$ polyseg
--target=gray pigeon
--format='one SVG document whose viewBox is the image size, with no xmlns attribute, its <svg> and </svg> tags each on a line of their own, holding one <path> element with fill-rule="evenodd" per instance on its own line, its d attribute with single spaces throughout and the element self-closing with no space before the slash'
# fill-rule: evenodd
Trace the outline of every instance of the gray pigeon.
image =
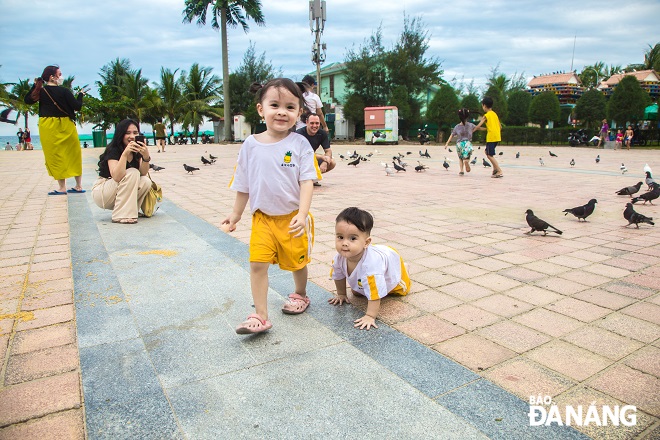
<svg viewBox="0 0 660 440">
<path fill-rule="evenodd" d="M 577 220 L 583 219 L 586 223 L 586 218 L 591 215 L 594 211 L 597 200 L 592 198 L 588 203 L 582 206 L 577 207 L 563 210 L 566 216 L 569 212 L 579 219 Z"/>
<path fill-rule="evenodd" d="M 482 159 L 482 163 L 484 167 L 491 167 L 491 164 L 487 161 L 484 159 Z"/>
<path fill-rule="evenodd" d="M 636 185 L 625 187 L 616 192 L 617 195 L 629 195 L 630 197 L 639 191 L 642 185 L 641 181 L 636 184 Z"/>
<path fill-rule="evenodd" d="M 623 213 L 624 218 L 629 222 L 626 227 L 634 223 L 638 229 L 639 227 L 639 223 L 646 223 L 654 226 L 653 218 L 645 216 L 635 211 L 634 210 L 632 203 L 627 203 L 625 209 Z"/>
<path fill-rule="evenodd" d="M 643 200 L 645 205 L 647 201 L 652 205 L 653 205 L 652 201 L 660 197 L 660 184 L 654 183 L 652 185 L 652 190 L 641 195 L 633 198 L 631 202 L 634 204 L 638 201 Z"/>
<path fill-rule="evenodd" d="M 652 185 L 650 184 L 655 183 L 655 182 L 650 171 L 645 171 L 646 175 L 645 182 L 647 184 L 648 188 L 648 190 L 650 190 L 652 189 Z"/>
<path fill-rule="evenodd" d="M 531 230 L 525 234 L 530 234 L 536 231 L 543 232 L 546 236 L 548 227 L 554 230 L 550 231 L 556 233 L 560 236 L 563 232 L 539 218 L 535 216 L 532 210 L 528 209 L 526 212 L 526 220 L 531 229 Z"/>
</svg>

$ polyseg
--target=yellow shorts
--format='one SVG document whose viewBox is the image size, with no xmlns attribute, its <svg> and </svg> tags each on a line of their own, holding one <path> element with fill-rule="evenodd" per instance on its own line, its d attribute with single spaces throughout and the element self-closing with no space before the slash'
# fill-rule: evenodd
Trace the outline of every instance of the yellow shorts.
<svg viewBox="0 0 660 440">
<path fill-rule="evenodd" d="M 401 280 L 400 280 L 398 285 L 387 294 L 393 294 L 403 296 L 407 295 L 409 293 L 411 286 L 411 281 L 408 273 L 407 266 L 404 262 L 402 258 L 400 257 Z"/>
<path fill-rule="evenodd" d="M 249 262 L 263 262 L 273 264 L 279 264 L 280 269 L 291 271 L 296 271 L 305 267 L 311 259 L 311 252 L 314 242 L 314 221 L 310 212 L 307 217 L 305 231 L 301 237 L 296 237 L 288 232 L 291 220 L 299 211 L 295 211 L 287 215 L 277 216 L 270 216 L 260 211 L 256 211 L 252 218 L 252 229 L 249 250 L 250 255 Z"/>
</svg>

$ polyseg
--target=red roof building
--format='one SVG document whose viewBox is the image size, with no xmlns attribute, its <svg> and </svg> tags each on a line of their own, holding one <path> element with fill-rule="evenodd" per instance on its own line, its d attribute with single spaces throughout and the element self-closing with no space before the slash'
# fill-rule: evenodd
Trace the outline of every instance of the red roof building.
<svg viewBox="0 0 660 440">
<path fill-rule="evenodd" d="M 550 91 L 556 94 L 561 104 L 575 104 L 584 91 L 580 79 L 574 71 L 568 73 L 558 73 L 547 75 L 542 75 L 534 77 L 528 84 L 528 92 L 535 96 L 546 91 Z"/>
<path fill-rule="evenodd" d="M 602 82 L 598 87 L 606 96 L 610 96 L 615 88 L 624 76 L 633 75 L 640 82 L 640 86 L 647 92 L 653 101 L 657 101 L 660 94 L 660 76 L 653 70 L 645 70 L 643 71 L 636 71 L 613 75 L 607 80 Z"/>
</svg>

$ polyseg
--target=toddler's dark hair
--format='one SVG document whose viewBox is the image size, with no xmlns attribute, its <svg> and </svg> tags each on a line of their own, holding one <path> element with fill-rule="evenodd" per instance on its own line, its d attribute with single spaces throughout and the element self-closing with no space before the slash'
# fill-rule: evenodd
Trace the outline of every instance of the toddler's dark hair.
<svg viewBox="0 0 660 440">
<path fill-rule="evenodd" d="M 298 98 L 300 108 L 303 108 L 305 104 L 304 98 L 298 85 L 290 79 L 286 78 L 276 78 L 270 80 L 263 85 L 259 83 L 252 83 L 249 89 L 250 93 L 255 93 L 255 100 L 257 103 L 261 103 L 264 95 L 270 88 L 282 88 L 288 91 Z"/>
<path fill-rule="evenodd" d="M 459 119 L 464 126 L 470 113 L 470 110 L 466 108 L 461 108 L 463 109 L 459 109 L 457 113 L 458 113 Z"/>
<path fill-rule="evenodd" d="M 494 102 L 492 98 L 488 96 L 486 96 L 482 99 L 481 103 L 484 105 L 489 109 L 493 107 Z"/>
<path fill-rule="evenodd" d="M 345 209 L 338 215 L 336 219 L 336 223 L 344 221 L 357 227 L 359 231 L 365 232 L 370 235 L 371 231 L 373 227 L 373 216 L 368 212 L 363 210 L 356 207 L 350 207 Z"/>
</svg>

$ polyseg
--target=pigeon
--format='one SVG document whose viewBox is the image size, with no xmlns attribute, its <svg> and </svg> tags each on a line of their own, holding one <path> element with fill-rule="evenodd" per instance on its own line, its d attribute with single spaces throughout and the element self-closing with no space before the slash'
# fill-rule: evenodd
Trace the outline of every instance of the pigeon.
<svg viewBox="0 0 660 440">
<path fill-rule="evenodd" d="M 406 155 L 410 155 L 413 153 L 411 151 L 407 151 Z"/>
<path fill-rule="evenodd" d="M 482 162 L 483 166 L 487 168 L 491 167 L 491 164 L 487 161 L 484 159 L 482 159 Z"/>
<path fill-rule="evenodd" d="M 518 151 L 515 156 L 517 160 L 520 156 L 520 154 Z"/>
<path fill-rule="evenodd" d="M 443 163 L 443 167 L 444 167 L 447 172 L 448 170 L 450 165 L 449 164 L 446 159 L 445 159 Z"/>
<path fill-rule="evenodd" d="M 373 153 L 371 152 L 367 154 L 365 154 L 367 155 L 365 156 L 369 158 L 373 156 Z"/>
<path fill-rule="evenodd" d="M 385 167 L 386 175 L 389 176 L 393 175 L 395 171 L 391 168 L 389 167 L 387 163 L 385 163 Z"/>
<path fill-rule="evenodd" d="M 571 159 L 570 164 L 571 167 L 574 167 L 575 165 L 575 160 L 573 159 Z"/>
<path fill-rule="evenodd" d="M 525 234 L 530 234 L 536 231 L 542 231 L 547 236 L 547 229 L 552 228 L 553 230 L 549 232 L 553 232 L 561 235 L 563 232 L 537 217 L 536 217 L 531 209 L 526 210 L 526 219 L 527 223 L 531 228 L 531 230 Z"/>
<path fill-rule="evenodd" d="M 639 191 L 642 185 L 642 182 L 638 182 L 636 185 L 625 187 L 616 192 L 617 195 L 628 195 L 631 196 Z"/>
<path fill-rule="evenodd" d="M 420 149 L 419 151 L 420 157 L 432 158 L 431 157 L 429 153 L 428 154 L 428 150 L 427 148 L 423 154 Z"/>
<path fill-rule="evenodd" d="M 356 167 L 358 163 L 359 164 L 361 160 L 359 156 L 356 159 L 348 163 L 347 165 L 354 165 L 352 166 Z"/>
<path fill-rule="evenodd" d="M 163 167 L 161 167 L 154 164 L 150 164 L 149 166 L 151 170 L 152 169 L 157 172 L 163 169 L 166 169 Z"/>
<path fill-rule="evenodd" d="M 415 171 L 418 172 L 424 171 L 429 168 L 428 167 L 420 162 L 418 161 L 419 166 L 415 166 Z"/>
<path fill-rule="evenodd" d="M 399 165 L 395 162 L 393 161 L 394 168 L 398 174 L 399 171 L 404 171 L 405 173 L 406 169 L 405 168 Z"/>
<path fill-rule="evenodd" d="M 652 190 L 632 199 L 632 205 L 638 201 L 643 200 L 645 205 L 647 201 L 653 206 L 652 200 L 657 199 L 660 195 L 660 185 L 656 183 L 653 183 Z"/>
<path fill-rule="evenodd" d="M 624 174 L 628 171 L 624 164 L 625 163 L 621 163 L 620 169 L 622 172 L 622 174 Z"/>
<path fill-rule="evenodd" d="M 210 159 L 213 160 L 215 160 L 219 157 L 214 156 L 211 154 L 209 154 Z"/>
<path fill-rule="evenodd" d="M 645 173 L 647 172 L 652 173 L 652 171 L 649 165 L 647 164 L 646 163 L 643 169 Z"/>
<path fill-rule="evenodd" d="M 633 209 L 633 205 L 631 203 L 627 203 L 623 215 L 626 220 L 628 220 L 628 224 L 624 227 L 630 226 L 631 224 L 635 224 L 638 229 L 639 227 L 639 223 L 646 223 L 654 226 L 653 217 L 647 217 L 637 212 Z"/>
<path fill-rule="evenodd" d="M 448 148 L 448 150 L 450 153 L 453 152 L 451 148 Z"/>
<path fill-rule="evenodd" d="M 592 214 L 595 208 L 595 204 L 597 203 L 597 199 L 592 199 L 585 205 L 581 206 L 564 210 L 565 216 L 569 213 L 573 214 L 578 220 L 583 219 L 586 223 L 586 218 Z"/>
<path fill-rule="evenodd" d="M 339 154 L 340 159 L 343 160 L 345 159 L 345 156 L 341 154 Z"/>
<path fill-rule="evenodd" d="M 549 155 L 552 157 L 557 157 L 559 156 L 555 154 L 551 151 L 549 151 Z"/>
<path fill-rule="evenodd" d="M 600 157 L 598 154 L 595 160 L 596 163 L 598 164 L 600 161 Z"/>
<path fill-rule="evenodd" d="M 201 160 L 204 165 L 210 165 L 214 162 L 210 161 L 203 156 L 201 156 Z"/>
<path fill-rule="evenodd" d="M 648 188 L 648 190 L 651 190 L 652 188 L 652 183 L 656 183 L 655 182 L 650 171 L 646 171 L 646 175 L 645 182 L 647 184 Z"/>
<path fill-rule="evenodd" d="M 503 156 L 503 152 L 502 152 L 497 153 L 501 156 L 502 154 Z"/>
<path fill-rule="evenodd" d="M 470 160 L 470 164 L 475 165 L 477 161 L 477 157 L 475 156 L 472 160 L 471 162 Z"/>
<path fill-rule="evenodd" d="M 539 158 L 540 165 L 543 166 L 545 165 L 543 159 L 541 158 Z"/>
<path fill-rule="evenodd" d="M 188 164 L 183 164 L 183 166 L 186 171 L 191 174 L 195 174 L 192 172 L 200 170 L 199 169 L 199 168 L 194 167 L 186 165 Z"/>
</svg>

